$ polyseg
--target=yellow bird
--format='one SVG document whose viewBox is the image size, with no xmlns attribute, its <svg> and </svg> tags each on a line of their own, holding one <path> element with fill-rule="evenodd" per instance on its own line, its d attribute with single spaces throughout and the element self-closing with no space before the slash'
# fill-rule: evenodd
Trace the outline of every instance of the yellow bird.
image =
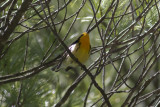
<svg viewBox="0 0 160 107">
<path fill-rule="evenodd" d="M 91 46 L 90 43 L 89 34 L 86 32 L 85 32 L 74 42 L 73 42 L 69 48 L 69 49 L 71 52 L 79 61 L 80 62 L 83 64 L 87 61 L 90 55 Z M 75 61 L 71 58 L 67 52 L 65 52 L 63 56 L 62 58 L 61 56 L 61 60 L 57 67 L 52 68 L 52 70 L 59 69 L 60 66 L 63 65 L 63 67 L 67 68 L 65 70 L 67 71 L 72 68 L 75 68 L 77 65 Z"/>
</svg>

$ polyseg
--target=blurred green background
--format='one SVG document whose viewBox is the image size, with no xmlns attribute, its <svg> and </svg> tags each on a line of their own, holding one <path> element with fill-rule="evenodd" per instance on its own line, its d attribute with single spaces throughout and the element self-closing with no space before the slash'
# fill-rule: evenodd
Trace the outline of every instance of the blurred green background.
<svg viewBox="0 0 160 107">
<path fill-rule="evenodd" d="M 20 81 L 5 84 L 0 86 L 0 103 L 1 107 L 15 107 L 20 91 L 21 90 L 20 102 L 20 106 L 25 107 L 50 107 L 55 105 L 62 98 L 66 91 L 71 85 L 75 80 L 83 71 L 79 68 L 78 72 L 68 71 L 70 72 L 61 71 L 57 72 L 51 71 L 49 67 L 38 74 L 30 78 Z M 39 28 L 44 27 L 44 28 L 31 31 L 28 33 L 26 33 L 12 44 L 8 50 L 6 54 L 0 61 L 0 76 L 12 74 L 27 70 L 32 68 L 38 66 L 44 57 L 47 51 L 54 41 L 53 46 L 46 56 L 48 56 L 53 53 L 46 61 L 50 61 L 64 51 L 64 48 L 61 46 L 56 49 L 56 51 L 53 51 L 59 44 L 50 28 L 43 26 L 47 25 L 43 22 L 34 28 Z M 105 34 L 110 35 L 111 31 L 115 28 L 114 32 L 110 37 L 110 41 L 114 39 L 119 33 L 133 23 L 133 15 L 135 20 L 144 9 L 149 4 L 150 0 L 144 0 L 144 2 L 137 0 L 133 0 L 132 3 L 133 9 L 138 8 L 131 14 L 126 14 L 120 22 L 116 28 L 115 27 L 116 23 L 119 21 L 120 17 L 127 9 L 127 13 L 132 12 L 131 7 L 127 8 L 130 2 L 129 0 L 120 0 L 114 16 L 115 17 L 107 33 Z M 69 46 L 73 42 L 84 32 L 85 32 L 91 21 L 94 15 L 89 1 L 86 1 L 85 5 L 80 12 L 75 22 L 66 38 L 64 42 Z M 127 38 L 132 38 L 133 34 L 136 35 L 142 30 L 142 35 L 155 24 L 159 19 L 158 13 L 156 5 L 152 6 L 155 2 L 153 1 L 150 6 L 151 8 L 144 16 L 134 27 L 133 32 L 132 30 L 127 34 Z M 83 107 L 85 97 L 89 86 L 91 82 L 90 78 L 87 75 L 79 84 L 78 86 L 72 93 L 62 107 Z M 73 14 L 78 11 L 81 5 L 82 1 L 78 0 L 72 0 L 67 7 L 59 12 L 56 17 L 54 21 L 55 24 L 61 22 L 64 18 L 66 12 L 66 18 L 70 17 Z M 110 89 L 116 77 L 117 73 L 112 64 L 105 65 L 106 74 L 105 72 L 105 90 L 107 93 Z M 140 49 L 125 60 L 124 64 L 121 71 L 123 76 L 129 69 L 134 70 L 135 66 L 131 68 L 131 62 L 134 63 L 139 56 L 143 54 L 143 50 Z M 128 95 L 128 93 L 116 93 L 109 99 L 113 107 L 119 107 L 124 101 Z M 75 18 L 75 16 L 64 22 L 64 23 L 61 29 L 61 24 L 56 25 L 57 30 L 61 38 L 65 37 L 72 23 Z M 97 28 L 96 28 L 90 32 L 90 36 L 91 46 L 95 48 L 102 46 L 102 42 L 99 35 Z M 94 86 L 92 86 L 87 102 L 87 107 L 89 107 L 99 99 L 103 96 L 99 92 Z M 97 13 L 96 18 L 99 19 L 103 16 L 113 0 L 101 0 L 101 4 Z M 127 82 L 131 87 L 135 85 L 136 81 L 139 77 L 143 68 L 143 63 L 132 75 L 127 81 Z M 153 43 L 155 44 L 155 48 L 159 45 L 159 37 L 155 42 L 154 38 L 149 40 L 150 36 L 154 36 L 151 33 L 144 38 L 144 42 L 149 41 L 145 46 L 144 49 L 146 52 L 151 47 Z M 51 0 L 50 4 L 49 4 L 51 12 L 55 12 L 58 8 L 63 6 L 67 0 L 59 0 L 59 7 L 57 0 Z M 114 9 L 110 9 L 112 10 L 107 14 L 106 18 L 99 26 L 99 27 L 103 33 L 105 31 L 107 26 L 110 22 Z M 35 16 L 24 22 L 21 24 L 31 27 L 38 23 L 41 20 L 37 14 Z M 16 27 L 16 30 L 12 34 L 9 40 L 11 40 L 20 35 L 24 31 L 28 29 L 20 25 Z M 158 89 L 160 85 L 159 81 L 153 82 L 146 88 L 143 94 L 150 92 L 153 90 Z M 85 64 L 88 66 L 96 60 L 101 55 L 101 51 L 98 51 L 90 56 L 89 61 Z M 147 79 L 153 74 L 157 72 L 160 68 L 158 60 L 154 66 L 147 75 L 145 79 Z M 142 41 L 140 41 L 133 45 L 132 45 L 128 52 L 132 52 L 142 46 Z M 33 9 L 29 9 L 24 15 L 22 20 L 24 20 L 36 13 Z M 96 78 L 96 80 L 101 87 L 103 87 L 102 79 L 103 73 L 101 72 Z M 140 107 L 145 107 L 150 103 L 150 99 L 152 99 L 156 96 L 153 96 L 138 105 Z M 93 6 L 97 9 L 99 5 L 100 0 L 92 0 Z M 111 54 L 110 58 L 114 58 L 119 55 L 123 51 L 121 51 Z M 113 63 L 118 69 L 122 59 Z M 118 91 L 128 90 L 127 86 L 123 85 Z M 100 107 L 103 101 L 102 99 L 101 101 L 94 105 L 94 107 Z M 28 51 L 25 65 L 24 67 L 24 63 L 26 48 Z M 19 0 L 15 8 L 19 8 L 22 2 Z M 6 14 L 0 13 L 1 17 L 7 14 L 8 8 L 6 8 L 5 13 Z M 153 50 L 146 59 L 148 61 L 151 56 L 154 52 Z M 96 68 L 90 71 L 95 75 Z M 37 6 L 36 9 L 41 11 L 41 6 Z M 141 30 L 142 26 L 144 19 L 145 21 L 144 28 Z M 44 12 L 39 13 L 45 18 Z M 158 2 L 158 8 L 160 8 L 158 0 L 154 0 Z M 28 47 L 26 47 L 27 41 L 28 37 Z M 116 46 L 115 48 L 122 47 L 120 46 Z M 47 8 L 45 10 L 48 15 Z M 95 19 L 92 24 L 95 24 Z M 120 41 L 124 41 L 126 38 L 125 38 Z M 106 52 L 110 49 L 106 49 L 105 48 Z M 108 39 L 106 35 L 106 40 Z M 7 49 L 7 46 L 4 48 Z"/>
</svg>

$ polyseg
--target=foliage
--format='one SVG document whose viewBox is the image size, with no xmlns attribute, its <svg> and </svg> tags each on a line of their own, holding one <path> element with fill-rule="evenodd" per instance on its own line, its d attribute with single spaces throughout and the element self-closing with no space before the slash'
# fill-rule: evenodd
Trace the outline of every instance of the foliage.
<svg viewBox="0 0 160 107">
<path fill-rule="evenodd" d="M 160 101 L 160 85 L 159 81 L 160 57 L 160 37 L 160 1 L 158 0 L 38 0 L 11 0 L 3 1 L 0 1 L 0 86 L 0 105 L 3 107 L 17 106 L 18 107 L 26 107 L 53 106 L 57 107 L 61 106 L 66 107 L 94 107 L 102 107 L 111 106 L 115 107 L 136 106 L 157 106 Z M 57 72 L 51 71 L 51 67 L 56 67 L 61 60 L 57 59 L 65 50 L 69 53 L 66 46 L 68 46 L 77 39 L 80 34 L 86 31 L 90 34 L 91 47 L 92 46 L 90 59 L 88 61 L 84 66 L 80 64 L 76 71 L 71 70 L 67 72 L 63 70 Z"/>
</svg>

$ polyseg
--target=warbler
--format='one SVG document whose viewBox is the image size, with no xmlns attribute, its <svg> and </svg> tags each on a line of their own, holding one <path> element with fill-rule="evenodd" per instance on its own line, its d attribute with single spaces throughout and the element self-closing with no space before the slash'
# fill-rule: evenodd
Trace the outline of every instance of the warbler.
<svg viewBox="0 0 160 107">
<path fill-rule="evenodd" d="M 91 48 L 89 34 L 86 32 L 84 32 L 76 41 L 71 44 L 71 46 L 69 46 L 69 49 L 71 52 L 79 61 L 80 62 L 83 64 L 87 61 L 90 55 L 90 52 Z M 71 58 L 67 52 L 63 52 L 65 53 L 61 56 L 61 60 L 59 60 L 59 64 L 55 67 L 52 68 L 52 70 L 59 69 L 62 64 L 65 69 L 67 71 L 73 68 L 77 67 L 77 65 L 75 61 Z"/>
</svg>

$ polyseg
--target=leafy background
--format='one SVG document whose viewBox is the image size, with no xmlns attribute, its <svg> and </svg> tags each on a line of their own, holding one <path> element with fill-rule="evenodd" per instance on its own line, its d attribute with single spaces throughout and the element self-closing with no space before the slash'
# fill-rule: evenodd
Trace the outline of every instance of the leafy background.
<svg viewBox="0 0 160 107">
<path fill-rule="evenodd" d="M 75 107 L 92 106 L 94 107 L 107 106 L 104 101 L 102 95 L 99 91 L 93 84 L 94 84 L 90 77 L 82 74 L 86 73 L 78 66 L 78 72 L 71 71 L 67 72 L 61 70 L 58 72 L 51 71 L 51 66 L 55 66 L 59 62 L 47 66 L 42 64 L 52 60 L 62 53 L 65 49 L 58 40 L 55 31 L 62 40 L 68 46 L 78 38 L 80 34 L 84 32 L 88 29 L 90 32 L 90 38 L 92 49 L 90 58 L 85 65 L 93 75 L 97 75 L 95 79 L 99 86 L 106 92 L 110 102 L 113 107 L 128 106 L 137 106 L 142 107 L 154 105 L 155 106 L 159 104 L 160 89 L 159 76 L 160 72 L 159 47 L 159 40 L 160 16 L 159 12 L 160 4 L 159 0 L 81 0 L 83 1 L 77 0 L 32 0 L 16 25 L 9 24 L 20 9 L 24 1 L 17 0 L 11 1 L 13 0 L 3 1 L 0 2 L 1 9 L 0 12 L 0 32 L 1 36 L 0 41 L 0 85 L 0 105 L 3 107 L 7 107 L 16 106 L 21 107 L 58 106 L 58 102 L 61 102 L 67 92 L 71 92 L 61 106 L 64 107 Z M 5 35 L 5 31 L 9 26 L 14 26 L 14 30 L 10 33 L 9 38 L 3 40 L 3 35 Z M 14 75 L 22 72 L 25 72 L 37 66 L 44 67 L 43 71 L 39 69 L 24 75 Z M 71 90 L 67 90 L 75 83 L 78 84 Z M 46 21 L 50 23 L 51 27 L 46 24 Z M 8 75 L 13 75 L 11 78 L 6 76 Z M 82 79 L 77 83 L 77 79 Z M 103 17 L 107 12 L 107 16 Z M 54 32 L 51 29 L 53 26 Z M 96 16 L 93 15 L 95 11 Z M 47 19 L 46 16 L 50 16 Z M 83 78 L 79 75 L 83 75 Z"/>
</svg>

